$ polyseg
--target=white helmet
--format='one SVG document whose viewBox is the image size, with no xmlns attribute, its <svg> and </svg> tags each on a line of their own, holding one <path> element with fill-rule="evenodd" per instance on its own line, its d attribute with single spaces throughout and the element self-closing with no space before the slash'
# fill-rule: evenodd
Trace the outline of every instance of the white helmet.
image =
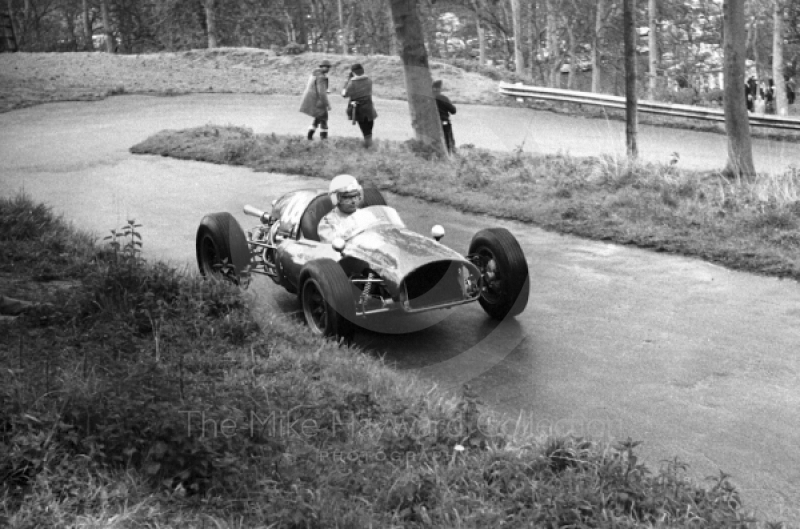
<svg viewBox="0 0 800 529">
<path fill-rule="evenodd" d="M 338 194 L 346 192 L 358 192 L 363 200 L 363 192 L 362 187 L 358 182 L 355 177 L 347 174 L 342 174 L 333 178 L 330 183 L 328 193 L 334 206 L 338 206 Z"/>
</svg>

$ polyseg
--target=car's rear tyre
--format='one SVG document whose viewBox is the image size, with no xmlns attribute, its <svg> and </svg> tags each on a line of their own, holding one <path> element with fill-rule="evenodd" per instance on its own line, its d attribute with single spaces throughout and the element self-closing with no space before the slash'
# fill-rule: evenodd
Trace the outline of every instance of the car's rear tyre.
<svg viewBox="0 0 800 529">
<path fill-rule="evenodd" d="M 516 238 L 505 228 L 492 228 L 479 231 L 472 239 L 469 249 L 469 255 L 475 258 L 474 263 L 479 266 L 483 277 L 482 287 L 479 303 L 488 315 L 494 319 L 501 320 L 507 316 L 515 316 L 524 310 L 528 302 L 530 285 L 528 266 L 523 252 Z"/>
<path fill-rule="evenodd" d="M 379 189 L 373 186 L 365 186 L 362 191 L 363 195 L 361 206 L 359 206 L 363 208 L 371 206 L 386 206 L 387 204 L 384 198 Z"/>
<path fill-rule="evenodd" d="M 318 259 L 305 265 L 300 276 L 300 299 L 305 319 L 312 333 L 326 337 L 342 338 L 348 340 L 352 338 L 355 330 L 355 301 L 352 284 L 339 264 L 330 259 Z"/>
<path fill-rule="evenodd" d="M 238 222 L 229 212 L 207 214 L 202 220 L 196 235 L 196 256 L 199 269 L 202 275 L 222 278 L 238 284 L 242 275 L 250 262 L 250 250 L 244 233 Z"/>
</svg>

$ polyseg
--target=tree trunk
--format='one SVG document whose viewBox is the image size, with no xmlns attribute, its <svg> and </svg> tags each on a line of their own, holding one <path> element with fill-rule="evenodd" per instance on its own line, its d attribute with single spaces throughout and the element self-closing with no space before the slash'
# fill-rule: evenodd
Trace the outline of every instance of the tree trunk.
<svg viewBox="0 0 800 529">
<path fill-rule="evenodd" d="M 574 90 L 575 73 L 578 67 L 578 60 L 576 52 L 576 41 L 571 24 L 567 24 L 566 28 L 568 37 L 568 43 L 569 49 L 568 49 L 570 64 L 567 80 L 567 84 L 566 88 L 569 90 Z"/>
<path fill-rule="evenodd" d="M 515 71 L 517 75 L 522 76 L 524 73 L 523 40 L 521 17 L 520 0 L 510 0 L 511 4 L 514 41 L 514 51 Z"/>
<path fill-rule="evenodd" d="M 69 35 L 70 45 L 70 51 L 78 51 L 77 38 L 75 32 L 75 13 L 69 9 L 65 8 L 63 12 L 65 24 Z"/>
<path fill-rule="evenodd" d="M 341 47 L 341 51 L 344 56 L 348 56 L 348 33 L 345 26 L 344 20 L 342 0 L 338 0 L 338 14 L 340 27 Z"/>
<path fill-rule="evenodd" d="M 591 59 L 592 67 L 592 83 L 591 91 L 594 93 L 600 93 L 601 71 L 601 61 L 600 52 L 602 41 L 602 34 L 604 30 L 604 20 L 606 8 L 606 0 L 597 0 L 596 6 L 595 23 L 595 29 L 592 47 Z"/>
<path fill-rule="evenodd" d="M 111 53 L 115 53 L 115 45 L 113 32 L 111 26 L 110 17 L 108 7 L 108 0 L 101 0 L 101 14 L 103 22 L 103 28 L 105 39 L 106 52 Z"/>
<path fill-rule="evenodd" d="M 423 30 L 417 9 L 417 0 L 391 0 L 392 19 L 400 48 L 400 54 L 404 68 L 408 103 L 412 124 L 417 141 L 430 148 L 443 157 L 447 156 L 442 127 L 439 117 L 437 106 L 432 93 L 432 78 L 429 68 L 427 52 L 424 45 Z"/>
<path fill-rule="evenodd" d="M 431 0 L 423 0 L 425 3 L 425 21 L 421 23 L 421 30 L 423 33 L 423 42 L 427 41 L 427 53 L 434 58 L 439 58 L 441 55 L 438 46 L 437 39 L 438 19 L 436 11 Z M 418 5 L 416 1 L 414 3 Z"/>
<path fill-rule="evenodd" d="M 15 22 L 14 18 L 13 0 L 7 0 L 7 11 L 9 18 L 9 23 L 11 27 L 11 31 L 14 36 L 15 40 L 19 40 L 19 31 Z"/>
<path fill-rule="evenodd" d="M 749 121 L 745 101 L 741 94 L 745 76 L 745 42 L 746 38 L 745 29 L 744 0 L 723 0 L 724 47 L 724 103 L 725 125 L 727 135 L 728 157 L 725 173 L 736 178 L 751 178 L 756 174 L 752 154 L 752 145 L 749 127 Z"/>
<path fill-rule="evenodd" d="M 302 46 L 304 50 L 308 47 L 308 38 L 306 22 L 306 13 L 304 0 L 295 0 L 295 10 L 294 25 L 296 33 L 296 42 Z"/>
<path fill-rule="evenodd" d="M 659 55 L 658 50 L 657 27 L 657 17 L 658 17 L 656 0 L 649 0 L 648 12 L 649 24 L 649 72 L 648 95 L 649 100 L 656 101 L 657 83 L 657 75 L 658 59 Z"/>
<path fill-rule="evenodd" d="M 532 79 L 536 79 L 537 65 L 539 58 L 539 36 L 538 25 L 536 22 L 536 1 L 532 0 L 530 4 L 530 12 L 528 16 L 528 27 L 529 41 L 528 45 L 530 73 Z"/>
<path fill-rule="evenodd" d="M 774 100 L 775 104 L 776 114 L 783 116 L 788 115 L 788 102 L 786 90 L 786 82 L 784 76 L 783 41 L 784 28 L 783 11 L 783 2 L 780 0 L 774 0 L 773 23 L 773 62 L 772 67 L 775 86 Z"/>
<path fill-rule="evenodd" d="M 754 14 L 752 25 L 752 46 L 753 56 L 756 72 L 756 80 L 759 86 L 763 78 L 758 44 L 758 16 Z"/>
<path fill-rule="evenodd" d="M 93 32 L 90 18 L 89 5 L 88 0 L 82 0 L 82 21 L 84 41 L 83 46 L 85 51 L 94 51 L 93 38 Z"/>
<path fill-rule="evenodd" d="M 391 55 L 399 56 L 400 54 L 399 44 L 397 34 L 393 26 L 393 21 L 392 17 L 391 6 L 389 6 L 389 22 L 390 44 L 390 49 Z"/>
<path fill-rule="evenodd" d="M 130 25 L 126 23 L 129 17 L 118 1 L 117 3 L 112 5 L 116 12 L 115 23 L 116 32 L 118 43 L 114 43 L 117 45 L 117 53 L 127 54 L 130 50 L 131 39 L 128 32 Z"/>
<path fill-rule="evenodd" d="M 485 30 L 479 18 L 477 18 L 476 22 L 477 30 L 479 53 L 479 65 L 486 65 L 486 41 Z"/>
<path fill-rule="evenodd" d="M 549 74 L 549 86 L 552 88 L 560 88 L 560 52 L 558 35 L 557 18 L 555 13 L 556 7 L 554 0 L 547 0 L 547 33 Z"/>
<path fill-rule="evenodd" d="M 637 108 L 638 104 L 637 97 L 636 74 L 636 43 L 637 37 L 635 21 L 635 0 L 624 0 L 624 38 L 625 72 L 626 118 L 626 136 L 627 154 L 629 159 L 638 158 L 637 133 Z"/>
<path fill-rule="evenodd" d="M 509 33 L 506 32 L 506 29 L 513 32 L 513 19 L 509 17 L 509 13 L 508 2 L 505 0 L 497 0 L 501 10 L 503 23 L 503 43 L 506 53 L 505 59 L 506 67 L 510 64 L 514 53 L 513 45 L 509 45 Z"/>
<path fill-rule="evenodd" d="M 204 5 L 206 21 L 206 27 L 208 47 L 210 49 L 216 48 L 218 45 L 216 31 L 216 15 L 215 4 L 216 0 L 204 0 Z"/>
</svg>

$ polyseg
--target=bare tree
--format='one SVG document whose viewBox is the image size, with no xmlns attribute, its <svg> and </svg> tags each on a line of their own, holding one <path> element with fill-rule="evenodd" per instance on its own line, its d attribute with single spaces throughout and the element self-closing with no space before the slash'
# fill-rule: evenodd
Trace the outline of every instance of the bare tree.
<svg viewBox="0 0 800 529">
<path fill-rule="evenodd" d="M 101 0 L 101 14 L 103 22 L 103 28 L 105 39 L 106 52 L 110 53 L 115 53 L 114 36 L 112 29 L 108 6 L 108 0 Z"/>
<path fill-rule="evenodd" d="M 511 2 L 514 48 L 515 72 L 522 77 L 524 73 L 523 38 L 520 8 L 520 0 L 510 0 Z"/>
<path fill-rule="evenodd" d="M 349 34 L 348 27 L 345 26 L 343 10 L 343 0 L 338 0 L 338 13 L 340 29 L 341 46 L 343 55 L 347 56 L 348 52 L 349 44 L 348 45 Z"/>
<path fill-rule="evenodd" d="M 210 49 L 218 47 L 216 23 L 216 0 L 204 0 L 204 6 L 206 22 L 206 28 L 208 47 Z"/>
<path fill-rule="evenodd" d="M 606 0 L 597 0 L 595 16 L 595 28 L 592 45 L 591 54 L 592 76 L 592 82 L 591 89 L 594 94 L 600 92 L 600 77 L 601 73 L 600 64 L 601 63 L 600 56 L 602 41 L 602 37 L 604 30 L 604 20 L 606 12 Z"/>
<path fill-rule="evenodd" d="M 751 178 L 756 174 L 752 155 L 752 144 L 749 127 L 749 120 L 742 92 L 745 76 L 745 52 L 746 40 L 744 6 L 745 0 L 724 0 L 723 6 L 724 26 L 724 103 L 725 125 L 727 136 L 728 157 L 725 173 L 734 177 Z"/>
<path fill-rule="evenodd" d="M 475 20 L 479 51 L 479 65 L 486 65 L 486 41 L 484 25 L 481 19 L 482 0 L 471 0 L 471 4 L 475 13 Z"/>
<path fill-rule="evenodd" d="M 558 0 L 547 0 L 547 14 L 546 18 L 547 24 L 547 42 L 549 69 L 549 87 L 560 88 L 560 69 L 561 65 L 560 32 L 558 24 L 559 20 L 557 13 L 559 6 Z"/>
<path fill-rule="evenodd" d="M 89 4 L 89 0 L 82 0 L 82 13 L 81 11 L 84 41 L 83 46 L 85 51 L 94 51 L 93 38 L 93 31 L 90 17 Z"/>
<path fill-rule="evenodd" d="M 527 17 L 528 21 L 528 33 L 529 37 L 528 46 L 530 73 L 531 77 L 535 79 L 537 72 L 540 72 L 537 66 L 540 50 L 539 26 L 537 20 L 537 4 L 536 0 L 531 0 L 529 5 L 530 9 Z"/>
<path fill-rule="evenodd" d="M 775 92 L 774 97 L 776 113 L 785 117 L 788 113 L 788 103 L 784 73 L 784 60 L 783 56 L 784 36 L 784 8 L 782 0 L 774 0 L 773 13 L 773 53 L 772 74 L 775 85 Z"/>
<path fill-rule="evenodd" d="M 437 106 L 432 94 L 432 80 L 424 41 L 422 25 L 418 13 L 417 0 L 391 0 L 391 10 L 394 27 L 397 37 L 404 69 L 408 102 L 412 125 L 417 140 L 443 157 L 447 156 L 442 127 L 439 117 Z"/>
<path fill-rule="evenodd" d="M 636 51 L 635 0 L 624 0 L 624 38 L 626 105 L 626 134 L 627 156 L 632 159 L 638 157 L 637 134 L 637 111 L 638 107 L 636 77 Z"/>
<path fill-rule="evenodd" d="M 651 101 L 656 100 L 657 80 L 658 54 L 657 23 L 658 16 L 656 0 L 649 0 L 648 12 L 649 24 L 649 33 L 648 37 L 649 49 L 649 73 L 648 96 Z"/>
</svg>

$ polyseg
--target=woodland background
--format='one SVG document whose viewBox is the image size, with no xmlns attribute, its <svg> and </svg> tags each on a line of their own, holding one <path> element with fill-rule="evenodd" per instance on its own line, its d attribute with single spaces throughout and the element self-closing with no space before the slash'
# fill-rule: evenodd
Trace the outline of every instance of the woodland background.
<svg viewBox="0 0 800 529">
<path fill-rule="evenodd" d="M 178 51 L 225 46 L 269 49 L 278 53 L 295 54 L 307 51 L 363 55 L 378 54 L 398 56 L 397 39 L 392 27 L 389 0 L 5 0 L 19 51 L 102 51 L 125 54 Z M 545 86 L 618 94 L 624 92 L 623 37 L 623 7 L 621 1 L 603 0 L 417 0 L 417 7 L 423 24 L 426 47 L 429 57 L 473 70 L 488 64 L 512 72 L 521 80 Z M 720 53 L 723 40 L 722 3 L 718 0 L 638 0 L 637 14 L 640 90 L 651 99 L 700 104 L 719 99 L 722 64 Z M 788 79 L 796 76 L 800 67 L 800 2 L 789 0 L 750 0 L 746 1 L 748 74 L 764 81 L 773 77 L 775 58 L 783 63 L 777 67 Z"/>
</svg>

